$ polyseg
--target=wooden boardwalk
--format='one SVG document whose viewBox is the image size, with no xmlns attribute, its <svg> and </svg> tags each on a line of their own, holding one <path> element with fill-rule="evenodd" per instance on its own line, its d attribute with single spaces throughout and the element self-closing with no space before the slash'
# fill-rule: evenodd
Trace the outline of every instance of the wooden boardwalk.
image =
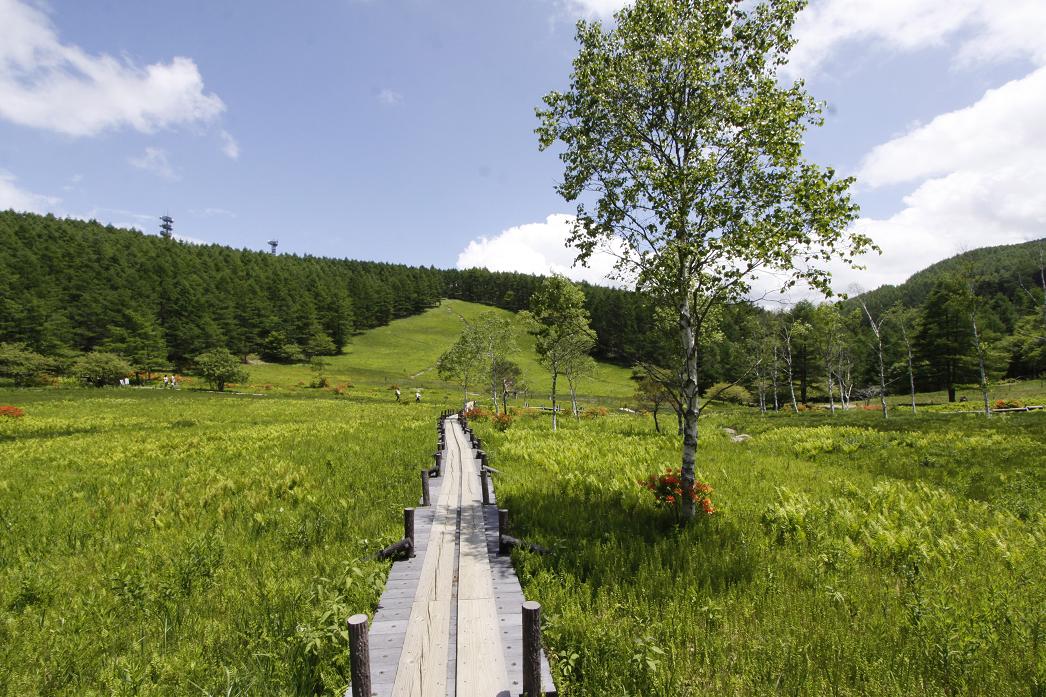
<svg viewBox="0 0 1046 697">
<path fill-rule="evenodd" d="M 433 505 L 415 510 L 415 557 L 394 564 L 369 631 L 372 694 L 381 697 L 518 697 L 522 692 L 522 591 L 508 556 L 498 556 L 498 525 L 495 493 L 488 494 L 492 505 L 483 505 L 479 460 L 455 416 L 445 421 L 446 444 L 441 477 L 431 480 L 430 486 Z M 542 654 L 542 689 L 548 694 L 556 694 L 546 658 Z"/>
</svg>

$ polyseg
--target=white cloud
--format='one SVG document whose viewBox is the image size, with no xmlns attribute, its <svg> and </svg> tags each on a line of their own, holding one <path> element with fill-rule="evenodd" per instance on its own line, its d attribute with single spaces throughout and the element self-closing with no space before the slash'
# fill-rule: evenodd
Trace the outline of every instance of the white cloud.
<svg viewBox="0 0 1046 697">
<path fill-rule="evenodd" d="M 220 134 L 223 143 L 222 150 L 225 155 L 231 159 L 238 159 L 240 152 L 238 143 L 232 135 L 223 129 Z"/>
<path fill-rule="evenodd" d="M 60 198 L 33 193 L 20 188 L 16 184 L 16 178 L 8 172 L 0 170 L 0 210 L 13 210 L 23 212 L 45 213 L 50 211 L 60 202 Z"/>
<path fill-rule="evenodd" d="M 174 170 L 170 163 L 164 150 L 154 147 L 146 147 L 144 152 L 141 156 L 128 158 L 128 163 L 137 168 L 151 172 L 169 181 L 176 181 L 180 179 L 180 175 Z"/>
<path fill-rule="evenodd" d="M 873 149 L 866 157 L 858 175 L 859 180 L 872 186 L 877 186 L 907 182 L 963 170 L 977 170 L 1001 166 L 1013 161 L 1014 157 L 1033 149 L 1045 155 L 1046 147 L 1046 66 L 1024 77 L 987 92 L 978 102 L 966 108 L 940 115 L 927 124 Z"/>
<path fill-rule="evenodd" d="M 195 63 L 189 58 L 177 57 L 166 63 L 154 63 L 141 68 L 126 60 L 120 61 L 108 55 L 91 55 L 77 46 L 61 42 L 49 18 L 42 11 L 19 0 L 0 0 L 0 26 L 4 27 L 0 50 L 0 117 L 21 125 L 53 131 L 72 136 L 90 136 L 109 129 L 129 127 L 145 133 L 181 124 L 213 121 L 226 107 L 217 95 L 204 93 L 203 80 Z"/>
<path fill-rule="evenodd" d="M 566 244 L 575 216 L 560 214 L 548 215 L 544 222 L 525 224 L 507 229 L 492 238 L 483 237 L 469 242 L 468 246 L 459 254 L 456 265 L 458 269 L 477 268 L 486 268 L 492 271 L 511 271 L 532 274 L 548 275 L 552 273 L 563 274 L 575 280 L 604 285 L 610 284 L 606 277 L 613 271 L 614 257 L 604 252 L 597 252 L 589 262 L 589 267 L 572 266 L 578 252 Z"/>
<path fill-rule="evenodd" d="M 386 106 L 396 106 L 401 104 L 404 98 L 401 93 L 389 88 L 384 88 L 377 94 L 377 100 L 382 104 Z"/>
<path fill-rule="evenodd" d="M 1041 39 L 1046 32 L 1046 2 L 1035 0 L 877 0 L 872 7 L 866 0 L 815 0 L 798 18 L 794 32 L 798 42 L 793 50 L 788 70 L 797 76 L 817 70 L 843 44 L 855 41 L 866 41 L 894 51 L 915 51 L 956 42 L 956 62 L 961 65 L 1023 57 L 1039 63 L 1046 62 L 1046 43 Z"/>
<path fill-rule="evenodd" d="M 881 257 L 866 258 L 867 271 L 858 273 L 838 269 L 835 286 L 841 289 L 854 280 L 869 289 L 885 283 L 899 283 L 921 268 L 967 249 L 1046 238 L 1046 134 L 1046 67 L 985 93 L 981 99 L 969 107 L 940 115 L 930 122 L 873 149 L 865 158 L 857 180 L 873 187 L 912 182 L 917 187 L 903 199 L 904 208 L 888 219 L 860 219 L 856 228 L 876 241 L 884 251 Z"/>
</svg>

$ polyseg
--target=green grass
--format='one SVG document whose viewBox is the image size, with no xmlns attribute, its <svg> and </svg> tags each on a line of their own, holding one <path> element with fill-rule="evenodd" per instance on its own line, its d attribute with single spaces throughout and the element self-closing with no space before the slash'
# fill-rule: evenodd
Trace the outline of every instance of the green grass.
<svg viewBox="0 0 1046 697">
<path fill-rule="evenodd" d="M 443 300 L 440 305 L 419 315 L 399 320 L 356 336 L 340 356 L 330 357 L 329 379 L 332 385 L 352 383 L 350 390 L 388 397 L 388 386 L 399 385 L 405 398 L 413 399 L 415 389 L 420 388 L 424 394 L 435 389 L 441 396 L 461 389 L 456 386 L 441 382 L 434 367 L 440 355 L 458 339 L 466 321 L 472 321 L 485 311 L 512 318 L 512 313 L 478 304 L 455 300 Z M 621 403 L 628 400 L 634 392 L 634 385 L 630 380 L 631 370 L 610 364 L 599 363 L 595 374 L 579 383 L 579 394 L 589 403 Z M 547 371 L 538 364 L 534 339 L 520 326 L 517 330 L 518 351 L 510 356 L 522 367 L 526 382 L 531 386 L 529 400 L 531 404 L 546 404 L 551 381 Z M 292 365 L 256 364 L 249 367 L 251 388 L 264 391 L 264 385 L 271 385 L 270 390 L 293 390 L 309 384 L 314 377 L 308 365 Z M 470 386 L 470 390 L 481 397 L 486 393 L 479 384 Z M 559 388 L 566 394 L 566 386 L 563 380 Z"/>
<path fill-rule="evenodd" d="M 714 487 L 717 514 L 680 530 L 635 480 L 679 462 L 678 438 L 654 434 L 650 417 L 613 416 L 566 425 L 553 435 L 544 420 L 520 416 L 504 434 L 477 423 L 494 466 L 500 470 L 499 503 L 509 508 L 514 533 L 554 549 L 548 557 L 517 552 L 515 560 L 528 598 L 542 601 L 547 621 L 545 637 L 563 695 L 833 694 L 842 695 L 1042 695 L 1046 689 L 1046 530 L 1044 526 L 1046 414 L 984 417 L 932 415 L 884 420 L 872 413 L 760 417 L 749 410 L 722 410 L 702 418 L 699 475 Z M 728 426 L 753 435 L 747 443 L 732 443 L 721 429 Z"/>
<path fill-rule="evenodd" d="M 27 412 L 20 420 L 0 416 L 0 694 L 155 695 L 240 695 L 341 694 L 348 681 L 344 619 L 352 613 L 371 610 L 380 596 L 388 566 L 367 557 L 401 535 L 402 507 L 416 503 L 418 470 L 430 461 L 440 404 L 402 404 L 346 399 L 260 398 L 179 390 L 0 390 L 0 404 L 15 404 Z"/>
</svg>

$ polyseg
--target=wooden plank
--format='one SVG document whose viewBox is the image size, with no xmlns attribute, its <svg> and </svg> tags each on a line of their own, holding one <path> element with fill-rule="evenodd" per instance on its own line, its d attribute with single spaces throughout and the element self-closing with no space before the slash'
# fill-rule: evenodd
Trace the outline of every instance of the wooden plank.
<svg viewBox="0 0 1046 697">
<path fill-rule="evenodd" d="M 491 604 L 489 599 L 469 600 L 458 598 L 458 636 L 457 697 L 496 697 L 509 689 L 509 682 L 505 669 L 504 660 L 499 633 L 495 624 L 491 622 Z"/>
</svg>

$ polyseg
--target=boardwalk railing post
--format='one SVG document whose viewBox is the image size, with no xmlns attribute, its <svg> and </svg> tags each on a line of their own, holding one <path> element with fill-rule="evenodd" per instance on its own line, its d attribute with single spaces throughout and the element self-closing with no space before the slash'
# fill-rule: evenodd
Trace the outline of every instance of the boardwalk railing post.
<svg viewBox="0 0 1046 697">
<path fill-rule="evenodd" d="M 504 542 L 504 537 L 507 532 L 508 522 L 508 509 L 498 509 L 498 516 L 499 554 L 505 554 L 506 550 Z"/>
<path fill-rule="evenodd" d="M 538 697 L 542 695 L 541 688 L 541 605 L 535 601 L 525 601 L 522 605 L 522 627 L 523 679 L 522 686 L 524 697 Z"/>
<path fill-rule="evenodd" d="M 490 500 L 488 486 L 488 474 L 486 468 L 481 468 L 480 474 L 481 478 L 482 500 L 483 505 L 490 505 Z"/>
<path fill-rule="evenodd" d="M 420 471 L 422 494 L 422 506 L 430 506 L 429 470 L 425 469 L 421 469 Z"/>
<path fill-rule="evenodd" d="M 403 510 L 404 516 L 404 538 L 409 541 L 411 546 L 410 553 L 411 557 L 415 556 L 414 549 L 415 544 L 414 533 L 414 508 L 406 508 Z"/>
<path fill-rule="evenodd" d="M 350 651 L 351 691 L 352 697 L 371 697 L 372 691 L 370 668 L 368 632 L 368 618 L 366 614 L 358 614 L 348 618 L 348 624 Z"/>
</svg>

